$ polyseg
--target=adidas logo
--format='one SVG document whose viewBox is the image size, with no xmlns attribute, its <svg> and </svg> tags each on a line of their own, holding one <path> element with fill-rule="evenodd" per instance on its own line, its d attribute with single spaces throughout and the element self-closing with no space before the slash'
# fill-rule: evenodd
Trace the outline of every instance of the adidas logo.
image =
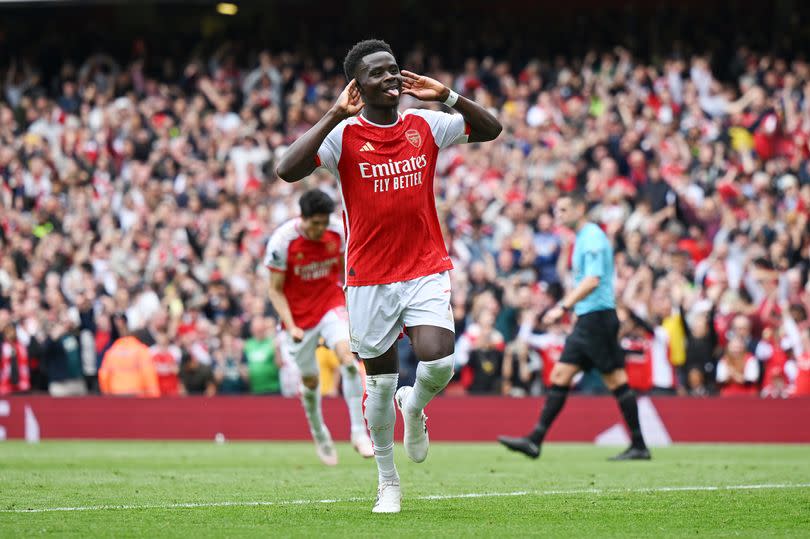
<svg viewBox="0 0 810 539">
<path fill-rule="evenodd" d="M 359 150 L 360 152 L 375 151 L 374 147 L 370 142 L 366 142 Z"/>
</svg>

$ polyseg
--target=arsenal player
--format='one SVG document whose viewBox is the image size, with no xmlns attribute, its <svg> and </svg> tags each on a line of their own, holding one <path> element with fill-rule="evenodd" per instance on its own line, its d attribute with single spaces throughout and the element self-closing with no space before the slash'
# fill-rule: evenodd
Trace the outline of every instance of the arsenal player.
<svg viewBox="0 0 810 539">
<path fill-rule="evenodd" d="M 362 385 L 356 360 L 349 348 L 349 331 L 344 295 L 341 286 L 343 267 L 344 238 L 342 226 L 337 218 L 333 218 L 334 202 L 325 192 L 312 190 L 304 194 L 299 201 L 301 216 L 285 223 L 275 230 L 268 242 L 264 264 L 271 270 L 269 296 L 285 328 L 282 347 L 296 362 L 302 374 L 301 399 L 319 458 L 326 465 L 337 465 L 337 455 L 330 433 L 323 420 L 316 351 L 320 338 L 324 339 L 326 346 L 334 350 L 341 362 L 342 391 L 349 410 L 352 444 L 363 457 L 371 457 L 373 453 L 362 415 Z"/>
<path fill-rule="evenodd" d="M 379 488 L 373 512 L 400 512 L 400 479 L 393 460 L 394 399 L 404 417 L 406 454 L 416 463 L 425 460 L 429 446 L 424 409 L 428 402 L 446 386 L 453 373 L 454 327 L 450 298 L 449 270 L 453 268 L 443 241 L 434 200 L 434 176 L 438 150 L 458 143 L 492 141 L 503 129 L 497 119 L 483 107 L 459 95 L 434 79 L 400 69 L 389 45 L 376 39 L 358 42 L 345 57 L 344 68 L 349 83 L 325 117 L 291 145 L 277 166 L 277 174 L 287 182 L 299 181 L 320 165 L 338 177 L 344 201 L 343 219 L 347 237 L 346 264 L 347 305 L 350 321 L 352 350 L 364 361 L 367 374 L 365 416 L 371 434 L 378 471 Z M 414 386 L 397 389 L 398 363 L 396 340 L 405 327 L 419 362 Z M 417 109 L 397 111 L 401 94 L 408 94 L 422 101 L 442 103 L 459 114 Z"/>
</svg>

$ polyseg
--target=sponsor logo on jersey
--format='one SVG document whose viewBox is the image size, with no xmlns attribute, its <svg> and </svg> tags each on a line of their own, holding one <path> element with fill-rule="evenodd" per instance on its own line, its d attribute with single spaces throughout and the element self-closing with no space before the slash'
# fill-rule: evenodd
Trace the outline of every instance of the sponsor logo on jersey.
<svg viewBox="0 0 810 539">
<path fill-rule="evenodd" d="M 367 141 L 359 150 L 360 152 L 364 152 L 375 151 L 374 147 L 371 143 Z"/>
<path fill-rule="evenodd" d="M 294 274 L 302 280 L 307 281 L 321 279 L 330 275 L 332 268 L 340 262 L 340 258 L 332 258 L 327 260 L 314 262 L 294 267 Z"/>
<path fill-rule="evenodd" d="M 358 162 L 361 179 L 373 180 L 374 193 L 379 192 L 395 191 L 422 185 L 423 169 L 429 164 L 426 154 L 421 155 L 397 161 L 390 159 L 386 162 L 382 163 Z"/>
<path fill-rule="evenodd" d="M 421 134 L 415 129 L 411 129 L 406 131 L 405 135 L 408 142 L 412 144 L 415 148 L 420 148 L 422 144 Z"/>
<path fill-rule="evenodd" d="M 366 162 L 359 162 L 358 164 L 362 178 L 367 179 L 374 179 L 401 174 L 405 174 L 417 171 L 427 166 L 428 161 L 426 155 L 421 155 L 398 161 L 394 161 L 390 159 L 386 162 L 377 164 Z"/>
</svg>

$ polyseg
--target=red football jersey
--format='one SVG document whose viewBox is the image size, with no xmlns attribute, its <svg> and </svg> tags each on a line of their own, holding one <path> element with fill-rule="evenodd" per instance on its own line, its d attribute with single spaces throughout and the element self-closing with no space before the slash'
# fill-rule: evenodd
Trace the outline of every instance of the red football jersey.
<svg viewBox="0 0 810 539">
<path fill-rule="evenodd" d="M 628 385 L 633 389 L 643 392 L 649 391 L 653 386 L 653 366 L 651 341 L 643 338 L 625 338 L 621 340 L 621 345 L 625 352 L 631 352 L 625 354 L 625 369 L 628 380 Z"/>
<path fill-rule="evenodd" d="M 161 351 L 158 346 L 153 346 L 150 350 L 152 354 L 152 359 L 158 378 L 158 383 L 161 396 L 174 396 L 178 395 L 179 383 L 178 375 L 176 371 L 180 363 L 181 357 L 181 352 L 179 348 L 175 346 L 169 346 L 167 351 Z"/>
<path fill-rule="evenodd" d="M 796 363 L 798 372 L 793 390 L 791 394 L 793 396 L 810 396 L 810 352 L 805 352 L 798 356 Z"/>
<path fill-rule="evenodd" d="M 551 387 L 551 373 L 555 365 L 561 358 L 565 343 L 565 336 L 557 333 L 553 333 L 533 334 L 529 331 L 523 330 L 520 337 L 530 346 L 539 353 L 542 361 L 542 373 L 543 385 L 546 387 Z"/>
<path fill-rule="evenodd" d="M 338 178 L 344 202 L 343 217 L 347 240 L 346 282 L 348 286 L 376 285 L 404 281 L 452 269 L 452 265 L 445 246 L 436 210 L 433 184 L 438 151 L 455 143 L 468 142 L 469 128 L 462 116 L 434 111 L 409 109 L 399 115 L 396 123 L 386 126 L 374 124 L 359 116 L 344 120 L 326 138 L 318 151 L 317 164 L 326 168 Z"/>
<path fill-rule="evenodd" d="M 342 226 L 337 218 L 333 216 L 326 231 L 320 240 L 312 240 L 305 238 L 300 230 L 300 217 L 288 221 L 275 230 L 268 242 L 264 263 L 272 271 L 285 272 L 284 293 L 288 301 L 295 324 L 302 329 L 308 329 L 316 326 L 326 313 L 335 308 L 345 306 L 345 297 L 340 283 L 344 243 Z"/>
<path fill-rule="evenodd" d="M 9 342 L 0 343 L 0 395 L 5 395 L 14 392 L 18 392 L 27 391 L 31 388 L 29 362 L 27 348 L 18 341 L 13 343 Z M 16 360 L 17 364 L 18 377 L 16 381 L 12 384 L 12 360 Z"/>
</svg>

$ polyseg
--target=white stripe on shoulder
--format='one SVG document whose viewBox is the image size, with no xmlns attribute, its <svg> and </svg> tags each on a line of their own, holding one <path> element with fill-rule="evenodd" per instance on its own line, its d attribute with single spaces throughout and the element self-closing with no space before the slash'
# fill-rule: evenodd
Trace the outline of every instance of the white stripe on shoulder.
<svg viewBox="0 0 810 539">
<path fill-rule="evenodd" d="M 276 246 L 281 245 L 287 245 L 296 239 L 301 235 L 299 228 L 300 217 L 295 217 L 278 226 L 271 235 L 269 242 L 270 243 Z"/>
<path fill-rule="evenodd" d="M 361 123 L 357 117 L 351 117 L 341 121 L 326 137 L 319 148 L 318 155 L 322 166 L 331 172 L 336 176 L 338 175 L 338 166 L 342 152 L 343 134 L 346 127 L 350 125 L 355 125 Z"/>
<path fill-rule="evenodd" d="M 338 215 L 332 214 L 329 220 L 328 229 L 333 231 L 338 232 L 342 235 L 344 231 L 343 223 L 341 219 Z"/>
</svg>

